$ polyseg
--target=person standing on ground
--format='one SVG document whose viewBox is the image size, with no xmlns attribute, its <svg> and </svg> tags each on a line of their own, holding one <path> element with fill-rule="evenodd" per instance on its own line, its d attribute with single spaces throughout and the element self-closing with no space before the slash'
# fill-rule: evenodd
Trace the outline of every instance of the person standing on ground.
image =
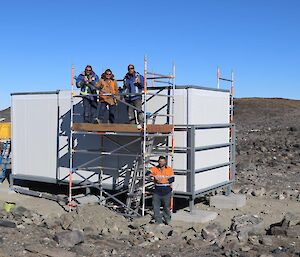
<svg viewBox="0 0 300 257">
<path fill-rule="evenodd" d="M 172 183 L 175 181 L 173 169 L 167 165 L 167 161 L 165 156 L 160 156 L 158 160 L 158 165 L 150 169 L 145 175 L 152 177 L 154 181 L 155 187 L 153 194 L 152 202 L 154 214 L 155 224 L 162 224 L 162 217 L 163 216 L 166 224 L 168 224 L 171 220 L 171 214 L 170 207 L 172 192 Z M 161 204 L 163 207 L 163 215 L 160 214 L 160 210 Z"/>
<path fill-rule="evenodd" d="M 129 122 L 133 124 L 135 124 L 136 123 L 140 129 L 144 121 L 144 119 L 142 111 L 142 96 L 141 94 L 143 89 L 144 81 L 144 77 L 137 72 L 136 72 L 133 64 L 129 64 L 128 67 L 128 71 L 124 78 L 124 82 L 123 91 L 125 94 L 129 94 L 124 96 L 126 102 L 131 105 L 135 107 L 127 106 Z M 135 117 L 135 110 L 137 114 L 137 117 Z M 137 108 L 138 110 L 134 109 Z"/>
<path fill-rule="evenodd" d="M 100 101 L 98 104 L 97 111 L 97 116 L 96 121 L 99 123 L 103 123 L 105 112 L 108 107 L 109 113 L 109 122 L 111 123 L 115 123 L 115 119 L 117 103 L 118 95 L 118 88 L 117 81 L 115 80 L 111 70 L 107 69 L 101 76 L 101 78 L 96 85 L 97 89 L 99 90 L 100 98 L 99 97 Z M 102 94 L 113 94 L 111 95 L 100 95 Z"/>
<path fill-rule="evenodd" d="M 87 123 L 93 123 L 96 117 L 97 105 L 97 91 L 95 86 L 99 79 L 95 72 L 92 70 L 92 66 L 91 65 L 87 65 L 85 69 L 76 79 L 76 87 L 81 89 L 80 90 L 80 94 L 82 95 L 84 112 L 83 113 L 84 122 Z"/>
</svg>

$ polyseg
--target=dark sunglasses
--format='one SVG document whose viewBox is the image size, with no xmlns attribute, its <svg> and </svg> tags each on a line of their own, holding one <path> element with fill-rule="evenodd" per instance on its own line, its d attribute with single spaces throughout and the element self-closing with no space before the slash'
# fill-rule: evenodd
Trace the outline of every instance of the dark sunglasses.
<svg viewBox="0 0 300 257">
<path fill-rule="evenodd" d="M 92 69 L 86 69 L 86 71 L 92 71 Z"/>
<path fill-rule="evenodd" d="M 134 67 L 129 67 L 128 70 L 134 70 Z"/>
<path fill-rule="evenodd" d="M 104 75 L 113 75 L 111 73 L 107 73 Z"/>
</svg>

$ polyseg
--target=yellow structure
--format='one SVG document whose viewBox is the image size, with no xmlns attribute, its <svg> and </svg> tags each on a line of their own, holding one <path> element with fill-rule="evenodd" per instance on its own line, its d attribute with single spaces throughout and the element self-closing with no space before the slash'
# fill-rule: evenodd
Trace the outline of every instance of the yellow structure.
<svg viewBox="0 0 300 257">
<path fill-rule="evenodd" d="M 10 139 L 11 137 L 11 123 L 9 122 L 0 122 L 0 140 L 6 139 Z"/>
</svg>

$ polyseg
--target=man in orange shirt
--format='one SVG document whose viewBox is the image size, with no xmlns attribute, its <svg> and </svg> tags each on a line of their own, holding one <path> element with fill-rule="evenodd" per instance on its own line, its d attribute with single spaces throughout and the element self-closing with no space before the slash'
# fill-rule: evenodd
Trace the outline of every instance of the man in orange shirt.
<svg viewBox="0 0 300 257">
<path fill-rule="evenodd" d="M 171 219 L 170 204 L 172 193 L 172 189 L 171 185 L 174 181 L 174 173 L 172 168 L 167 165 L 166 157 L 160 156 L 158 160 L 158 165 L 152 168 L 148 171 L 146 175 L 150 175 L 154 180 L 155 188 L 153 193 L 152 204 L 153 205 L 155 224 L 162 224 L 162 216 L 160 210 L 161 204 L 163 207 L 163 215 L 165 223 L 168 225 Z"/>
<path fill-rule="evenodd" d="M 101 79 L 97 82 L 96 86 L 99 91 L 100 95 L 100 102 L 98 104 L 96 121 L 99 123 L 103 123 L 105 113 L 107 108 L 108 108 L 109 112 L 109 122 L 111 123 L 115 123 L 116 110 L 118 94 L 118 88 L 117 81 L 115 80 L 111 70 L 107 69 L 101 76 Z M 102 94 L 107 94 L 109 95 L 101 95 Z"/>
</svg>

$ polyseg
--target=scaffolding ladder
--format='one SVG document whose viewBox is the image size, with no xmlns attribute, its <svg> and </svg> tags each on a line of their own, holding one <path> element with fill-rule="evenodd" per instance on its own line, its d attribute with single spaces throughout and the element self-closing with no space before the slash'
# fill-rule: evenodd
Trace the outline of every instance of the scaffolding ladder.
<svg viewBox="0 0 300 257">
<path fill-rule="evenodd" d="M 142 202 L 143 192 L 143 159 L 139 157 L 135 160 L 134 167 L 130 176 L 131 178 L 129 185 L 127 197 L 126 202 L 127 207 L 136 211 L 138 211 L 139 208 Z M 153 147 L 154 139 L 155 138 L 151 137 L 146 139 L 145 144 L 146 142 L 146 148 L 145 146 L 146 151 L 145 153 L 146 159 L 146 163 L 150 163 L 150 157 L 152 153 Z M 145 178 L 145 192 L 153 183 Z"/>
<path fill-rule="evenodd" d="M 0 158 L 0 163 L 1 171 L 0 182 L 2 183 L 5 179 L 7 175 L 7 167 L 10 162 L 11 146 L 11 140 L 9 139 L 10 140 L 6 140 L 6 143 L 5 141 L 4 145 Z"/>
</svg>

